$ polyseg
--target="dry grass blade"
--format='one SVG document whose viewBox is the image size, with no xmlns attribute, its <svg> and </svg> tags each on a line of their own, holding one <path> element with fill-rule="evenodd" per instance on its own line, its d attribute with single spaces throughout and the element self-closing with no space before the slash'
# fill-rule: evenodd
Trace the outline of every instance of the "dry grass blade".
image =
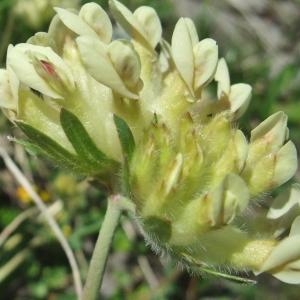
<svg viewBox="0 0 300 300">
<path fill-rule="evenodd" d="M 37 213 L 37 209 L 35 208 L 31 208 L 27 210 L 18 215 L 9 225 L 4 228 L 0 234 L 0 247 L 1 247 L 11 234 L 27 219 L 33 216 Z"/>
<path fill-rule="evenodd" d="M 39 196 L 35 191 L 30 183 L 13 161 L 9 156 L 7 152 L 4 148 L 0 147 L 0 153 L 6 166 L 18 182 L 26 191 L 30 196 L 36 205 L 43 214 L 45 218 L 62 247 L 66 255 L 72 270 L 72 273 L 74 281 L 75 289 L 78 299 L 81 299 L 82 291 L 82 284 L 79 270 L 74 254 L 56 221 L 47 210 L 47 206 L 43 202 Z"/>
</svg>

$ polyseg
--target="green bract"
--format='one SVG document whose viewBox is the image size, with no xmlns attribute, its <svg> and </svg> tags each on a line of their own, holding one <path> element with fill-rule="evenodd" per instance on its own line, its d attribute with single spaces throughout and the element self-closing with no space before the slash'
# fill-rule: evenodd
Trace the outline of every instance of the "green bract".
<svg viewBox="0 0 300 300">
<path fill-rule="evenodd" d="M 138 218 L 151 245 L 157 250 L 166 251 L 190 267 L 216 273 L 213 269 L 251 270 L 256 273 L 267 272 L 288 283 L 300 283 L 300 259 L 299 202 L 295 197 L 300 191 L 294 186 L 290 194 L 275 200 L 268 213 L 254 205 L 262 195 L 288 181 L 296 172 L 297 156 L 294 144 L 288 140 L 287 117 L 283 112 L 275 113 L 252 130 L 249 141 L 235 124 L 248 107 L 251 95 L 251 87 L 243 83 L 231 84 L 227 64 L 223 58 L 219 59 L 217 43 L 211 39 L 199 40 L 194 23 L 189 18 L 181 18 L 176 25 L 170 44 L 162 38 L 162 28 L 158 17 L 153 8 L 142 6 L 132 13 L 121 2 L 110 0 L 111 14 L 131 37 L 131 40 L 112 40 L 112 25 L 106 13 L 95 3 L 85 4 L 77 14 L 59 7 L 47 33 L 38 33 L 23 44 L 8 47 L 6 70 L 0 70 L 0 104 L 4 112 L 30 138 L 30 143 L 23 143 L 48 155 L 60 165 L 64 165 L 79 173 L 100 179 L 111 192 L 122 192 L 134 202 Z M 212 94 L 208 87 L 212 81 L 217 83 L 217 95 Z"/>
</svg>

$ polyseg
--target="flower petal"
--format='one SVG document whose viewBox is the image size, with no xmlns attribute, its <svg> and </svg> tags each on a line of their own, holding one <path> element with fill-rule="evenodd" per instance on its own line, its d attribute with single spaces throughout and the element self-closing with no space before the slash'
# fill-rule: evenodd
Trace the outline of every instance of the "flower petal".
<svg viewBox="0 0 300 300">
<path fill-rule="evenodd" d="M 269 210 L 267 216 L 267 218 L 272 219 L 277 219 L 283 216 L 287 213 L 293 208 L 297 205 L 300 206 L 300 192 L 299 188 L 293 187 L 292 187 L 288 195 L 285 193 L 283 193 L 276 197 L 272 204 L 272 205 Z"/>
<path fill-rule="evenodd" d="M 112 31 L 113 31 L 111 22 L 106 12 L 97 4 L 93 2 L 86 4 L 82 6 L 79 13 L 79 17 L 93 29 L 96 34 L 97 34 L 101 41 L 108 43 L 111 41 L 112 35 Z"/>
<path fill-rule="evenodd" d="M 114 68 L 125 84 L 127 88 L 131 91 L 135 92 L 139 91 L 139 90 L 142 85 L 140 80 L 141 66 L 140 59 L 138 55 L 131 44 L 132 43 L 116 40 L 109 44 L 108 49 L 108 54 L 110 59 L 113 64 Z"/>
<path fill-rule="evenodd" d="M 235 174 L 231 173 L 226 176 L 221 184 L 210 194 L 212 197 L 211 201 L 212 205 L 211 210 L 211 215 L 212 225 L 228 224 L 233 221 L 234 217 L 239 213 L 243 212 L 246 207 L 247 207 L 249 199 L 249 191 L 247 186 L 243 179 L 239 176 Z"/>
<path fill-rule="evenodd" d="M 129 98 L 136 99 L 139 97 L 127 89 L 119 75 L 115 69 L 108 56 L 106 44 L 102 43 L 98 39 L 92 38 L 85 36 L 84 38 L 83 36 L 76 39 L 82 59 L 88 71 L 96 80 L 112 89 L 122 95 Z"/>
<path fill-rule="evenodd" d="M 4 69 L 0 69 L 0 107 L 6 108 L 8 109 L 12 109 L 16 110 L 17 107 L 13 97 L 11 88 L 9 76 L 8 71 Z"/>
<path fill-rule="evenodd" d="M 180 18 L 175 26 L 174 31 L 172 37 L 171 50 L 172 48 L 172 55 L 176 66 L 182 78 L 187 85 L 191 93 L 193 89 L 194 71 L 194 54 L 193 50 L 194 34 L 190 29 L 190 20 L 187 18 Z"/>
<path fill-rule="evenodd" d="M 218 94 L 218 99 L 221 99 L 223 96 L 224 95 L 228 96 L 230 92 L 230 80 L 228 68 L 227 64 L 224 58 L 220 58 L 218 63 L 217 68 L 214 79 L 217 81 L 218 85 L 217 96 Z"/>
<path fill-rule="evenodd" d="M 202 87 L 203 85 L 208 83 L 213 77 L 216 70 L 218 59 L 218 48 L 217 43 L 212 39 L 208 38 L 201 41 L 195 45 L 193 49 L 194 55 L 194 89 L 196 90 Z"/>
<path fill-rule="evenodd" d="M 268 143 L 272 143 L 273 148 L 277 147 L 282 145 L 285 140 L 286 136 L 287 121 L 287 117 L 285 113 L 281 111 L 275 113 L 269 117 L 261 123 L 254 129 L 251 132 L 251 137 L 250 141 L 253 142 L 259 139 L 263 138 Z"/>
<path fill-rule="evenodd" d="M 283 240 L 276 246 L 262 266 L 259 272 L 263 272 L 271 270 L 280 267 L 284 268 L 284 265 L 300 259 L 300 246 L 299 248 L 300 240 L 300 235 L 293 235 L 288 237 Z"/>
<path fill-rule="evenodd" d="M 300 237 L 300 216 L 297 216 L 294 220 L 291 227 L 289 236 L 294 236 L 299 235 Z"/>
<path fill-rule="evenodd" d="M 279 150 L 276 156 L 276 162 L 275 166 L 273 179 L 273 183 L 275 186 L 279 186 L 286 182 L 287 181 L 294 175 L 297 170 L 297 153 L 296 148 L 293 142 L 289 141 Z"/>
<path fill-rule="evenodd" d="M 37 45 L 47 47 L 51 47 L 52 49 L 55 47 L 54 40 L 50 37 L 48 33 L 44 32 L 37 32 L 37 33 L 29 38 L 29 39 L 25 42 L 30 44 Z"/>
<path fill-rule="evenodd" d="M 149 42 L 147 40 L 147 35 L 142 26 L 138 21 L 137 19 L 128 8 L 118 1 L 114 0 L 110 0 L 109 3 L 110 9 L 114 17 L 117 21 L 128 34 L 133 38 L 140 41 L 145 45 L 149 45 Z"/>
<path fill-rule="evenodd" d="M 153 8 L 145 6 L 142 6 L 137 9 L 133 14 L 136 18 L 143 29 L 145 33 L 145 34 L 144 38 L 148 41 L 153 49 L 155 48 L 161 39 L 162 33 L 162 29 L 160 21 L 158 16 L 156 12 Z"/>
<path fill-rule="evenodd" d="M 185 24 L 187 27 L 189 34 L 191 40 L 192 46 L 197 46 L 195 45 L 199 42 L 199 38 L 198 35 L 197 30 L 194 23 L 192 19 L 188 18 L 184 18 Z"/>
<path fill-rule="evenodd" d="M 239 118 L 246 110 L 249 104 L 251 98 L 251 94 L 252 88 L 250 85 L 242 83 L 231 85 L 229 97 L 230 107 L 231 112 L 235 114 L 235 118 Z"/>
<path fill-rule="evenodd" d="M 243 179 L 239 176 L 233 173 L 227 175 L 225 182 L 225 186 L 224 203 L 223 211 L 224 217 L 223 217 L 227 224 L 233 221 L 234 217 L 238 214 L 244 211 L 248 204 L 250 196 L 249 195 L 249 191 L 247 186 Z"/>
<path fill-rule="evenodd" d="M 298 263 L 289 264 L 281 271 L 276 273 L 272 273 L 272 277 L 273 276 L 283 282 L 291 284 L 300 284 L 300 261 L 296 262 Z"/>
<path fill-rule="evenodd" d="M 79 35 L 83 35 L 87 36 L 98 37 L 98 36 L 94 30 L 84 21 L 76 14 L 67 10 L 68 9 L 64 9 L 57 7 L 53 8 L 57 13 L 60 19 L 66 27 L 67 27 L 74 32 Z"/>
<path fill-rule="evenodd" d="M 249 147 L 247 140 L 245 136 L 241 130 L 237 130 L 235 135 L 234 137 L 234 141 L 236 152 L 236 163 L 239 171 L 241 171 L 245 165 L 245 163 L 247 158 Z"/>
</svg>

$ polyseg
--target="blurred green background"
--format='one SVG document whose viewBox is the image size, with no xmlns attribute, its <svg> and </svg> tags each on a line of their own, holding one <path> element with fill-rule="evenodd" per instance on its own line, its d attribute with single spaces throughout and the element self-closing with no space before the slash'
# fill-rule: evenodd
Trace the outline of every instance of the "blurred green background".
<svg viewBox="0 0 300 300">
<path fill-rule="evenodd" d="M 211 37 L 217 40 L 220 50 L 220 55 L 225 57 L 229 66 L 232 82 L 244 82 L 253 85 L 253 95 L 251 105 L 239 126 L 248 133 L 259 122 L 277 110 L 284 110 L 289 116 L 290 135 L 299 150 L 300 140 L 300 0 L 294 0 L 223 0 L 202 1 L 168 0 L 124 0 L 123 3 L 133 10 L 140 5 L 149 5 L 154 7 L 160 16 L 164 30 L 164 37 L 169 41 L 178 16 L 191 16 L 196 23 L 200 38 Z M 102 299 L 252 299 L 300 299 L 300 287 L 284 284 L 266 275 L 259 276 L 257 285 L 244 285 L 204 275 L 203 277 L 191 276 L 164 257 L 157 257 L 145 244 L 143 238 L 131 220 L 124 216 L 115 237 L 102 289 Z M 0 160 L 0 299 L 6 300 L 17 299 L 43 299 L 60 300 L 75 299 L 72 283 L 71 272 L 64 253 L 25 191 L 16 182 Z M 5 147 L 20 167 L 28 179 L 34 181 L 36 189 L 45 203 L 53 208 L 53 213 L 74 251 L 84 279 L 97 234 L 102 221 L 105 209 L 104 195 L 86 180 L 59 169 L 47 160 L 28 155 L 20 145 L 9 143 L 6 135 L 18 136 L 19 132 L 0 114 L 0 145 Z M 46 31 L 53 13 L 52 6 L 71 7 L 75 8 L 89 1 L 48 0 L 0 0 L 0 65 L 4 68 L 7 44 L 24 42 L 37 31 Z M 107 9 L 107 0 L 96 1 Z M 12 221 L 16 226 L 11 230 L 8 226 Z M 299 172 L 294 180 L 299 182 Z"/>
</svg>

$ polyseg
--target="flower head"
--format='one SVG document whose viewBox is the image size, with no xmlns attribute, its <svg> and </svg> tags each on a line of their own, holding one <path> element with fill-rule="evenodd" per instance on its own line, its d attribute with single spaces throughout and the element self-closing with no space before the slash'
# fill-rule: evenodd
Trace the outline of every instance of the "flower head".
<svg viewBox="0 0 300 300">
<path fill-rule="evenodd" d="M 297 157 L 294 144 L 288 140 L 287 117 L 283 112 L 275 113 L 252 130 L 250 140 L 235 125 L 248 107 L 251 95 L 251 87 L 243 83 L 231 84 L 227 65 L 224 59 L 218 57 L 218 47 L 215 41 L 209 38 L 199 41 L 194 23 L 189 18 L 181 18 L 176 24 L 170 44 L 163 39 L 160 21 L 153 8 L 142 6 L 132 13 L 121 2 L 110 0 L 109 4 L 113 16 L 130 36 L 130 40 L 112 40 L 112 25 L 106 13 L 95 3 L 85 4 L 77 14 L 59 7 L 47 33 L 38 33 L 26 43 L 8 47 L 7 70 L 1 70 L 1 107 L 27 135 L 33 144 L 57 161 L 85 174 L 99 178 L 113 189 L 125 193 L 134 202 L 146 236 L 155 249 L 165 250 L 192 268 L 218 268 L 271 273 L 282 281 L 299 284 L 299 258 L 298 215 L 290 216 L 291 198 L 276 214 L 276 205 L 265 214 L 254 206 L 260 196 L 288 181 L 296 171 Z M 209 84 L 217 82 L 217 95 L 212 94 Z M 121 188 L 116 175 L 122 172 Z"/>
</svg>

